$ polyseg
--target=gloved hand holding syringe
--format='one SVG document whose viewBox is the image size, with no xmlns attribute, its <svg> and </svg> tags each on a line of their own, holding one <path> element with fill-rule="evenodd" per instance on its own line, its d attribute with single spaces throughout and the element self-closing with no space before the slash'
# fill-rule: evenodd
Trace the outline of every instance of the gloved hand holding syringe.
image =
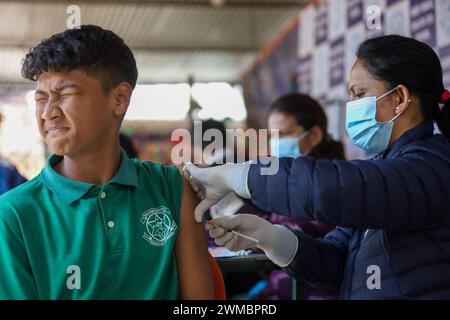
<svg viewBox="0 0 450 320">
<path fill-rule="evenodd" d="M 255 243 L 254 244 L 255 246 L 259 244 L 259 240 L 253 237 L 245 235 L 234 230 L 228 230 L 235 235 L 239 236 L 243 238 L 251 241 Z M 212 230 L 211 229 L 216 227 L 216 225 L 214 221 L 210 220 L 210 221 L 205 222 L 212 228 L 210 229 L 207 227 L 208 230 Z"/>
<path fill-rule="evenodd" d="M 274 225 L 264 219 L 252 214 L 239 214 L 232 216 L 226 216 L 211 220 L 206 222 L 205 227 L 217 245 L 224 246 L 231 251 L 238 251 L 255 247 L 262 249 L 268 257 L 275 263 L 281 266 L 286 266 L 291 262 L 297 250 L 298 242 L 297 238 L 294 233 L 282 225 Z"/>
<path fill-rule="evenodd" d="M 278 265 L 283 267 L 289 265 L 298 250 L 298 238 L 292 231 L 281 225 L 274 225 L 264 219 L 252 214 L 237 214 L 233 216 L 220 217 L 206 222 L 205 227 L 217 245 L 223 246 L 232 251 L 238 251 L 250 248 L 257 247 L 264 251 L 268 258 Z M 231 191 L 244 198 L 250 198 L 250 193 L 247 187 L 246 177 L 248 173 L 249 163 L 241 164 L 229 164 L 208 168 L 199 168 L 189 162 L 183 169 L 184 175 L 190 182 L 194 190 L 201 201 L 195 210 L 195 218 L 197 222 L 202 222 L 204 212 L 223 198 Z"/>
</svg>

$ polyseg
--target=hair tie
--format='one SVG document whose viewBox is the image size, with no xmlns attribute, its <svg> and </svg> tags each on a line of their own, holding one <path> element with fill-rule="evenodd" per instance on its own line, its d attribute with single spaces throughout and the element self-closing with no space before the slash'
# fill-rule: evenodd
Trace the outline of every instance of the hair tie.
<svg viewBox="0 0 450 320">
<path fill-rule="evenodd" d="M 445 103 L 449 98 L 450 100 L 450 91 L 448 89 L 444 89 L 444 90 L 441 96 L 440 101 L 441 103 Z"/>
</svg>

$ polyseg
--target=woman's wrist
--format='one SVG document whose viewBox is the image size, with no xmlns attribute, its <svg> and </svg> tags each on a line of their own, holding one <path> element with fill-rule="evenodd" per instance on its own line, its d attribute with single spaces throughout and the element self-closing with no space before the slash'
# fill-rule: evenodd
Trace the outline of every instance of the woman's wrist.
<svg viewBox="0 0 450 320">
<path fill-rule="evenodd" d="M 261 247 L 265 252 L 268 258 L 276 264 L 281 267 L 285 267 L 289 265 L 293 260 L 298 251 L 299 243 L 298 238 L 294 232 L 284 226 L 280 225 L 274 225 L 270 237 L 270 239 L 264 247 L 264 243 Z"/>
</svg>

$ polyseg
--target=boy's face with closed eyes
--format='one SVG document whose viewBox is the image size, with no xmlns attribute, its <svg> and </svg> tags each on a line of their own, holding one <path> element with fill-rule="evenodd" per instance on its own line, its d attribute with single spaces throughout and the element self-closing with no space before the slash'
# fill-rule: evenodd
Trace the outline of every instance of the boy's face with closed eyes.
<svg viewBox="0 0 450 320">
<path fill-rule="evenodd" d="M 126 82 L 105 92 L 100 81 L 80 70 L 74 70 L 67 72 L 45 72 L 39 76 L 35 93 L 36 107 L 36 118 L 40 132 L 52 153 L 74 157 L 99 150 L 101 145 L 107 143 L 113 143 L 117 137 L 121 122 L 127 108 L 132 89 Z"/>
</svg>

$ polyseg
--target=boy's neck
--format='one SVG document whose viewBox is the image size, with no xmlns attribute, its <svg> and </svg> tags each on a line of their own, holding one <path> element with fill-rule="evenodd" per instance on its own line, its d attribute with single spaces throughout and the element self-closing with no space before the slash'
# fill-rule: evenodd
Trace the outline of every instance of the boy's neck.
<svg viewBox="0 0 450 320">
<path fill-rule="evenodd" d="M 120 164 L 120 149 L 118 141 L 113 147 L 103 148 L 94 152 L 81 155 L 75 158 L 74 157 L 64 156 L 63 160 L 54 166 L 54 170 L 63 176 L 70 179 L 96 185 L 105 185 L 114 175 L 117 171 Z"/>
</svg>

